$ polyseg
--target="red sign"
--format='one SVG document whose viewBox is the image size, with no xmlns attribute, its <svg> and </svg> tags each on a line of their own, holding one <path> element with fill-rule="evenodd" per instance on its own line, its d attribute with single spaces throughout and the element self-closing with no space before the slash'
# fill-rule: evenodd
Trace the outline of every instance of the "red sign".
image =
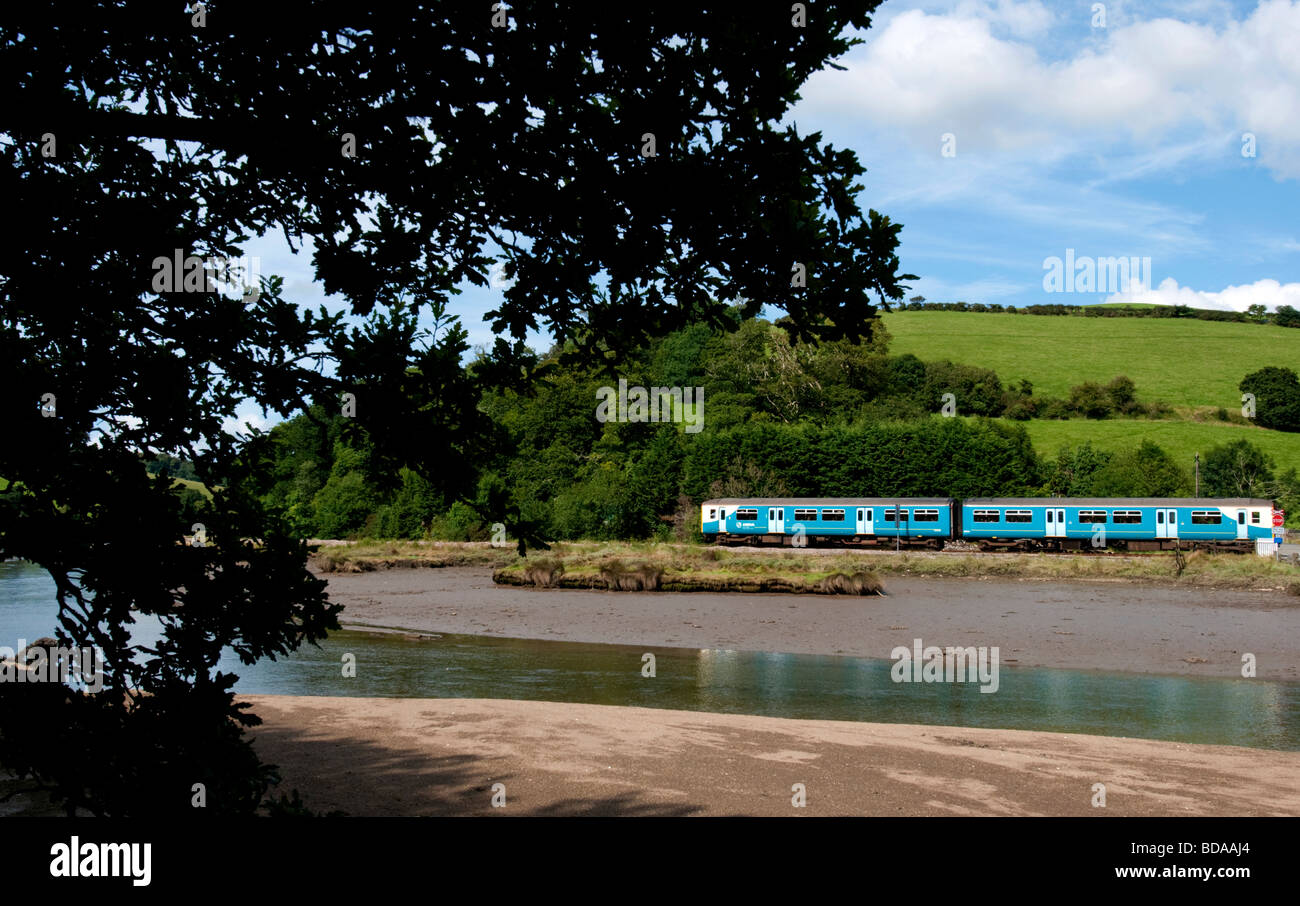
<svg viewBox="0 0 1300 906">
<path fill-rule="evenodd" d="M 1283 527 L 1284 523 L 1284 516 L 1285 514 L 1283 510 L 1274 510 L 1272 514 L 1272 523 L 1274 527 Z"/>
</svg>

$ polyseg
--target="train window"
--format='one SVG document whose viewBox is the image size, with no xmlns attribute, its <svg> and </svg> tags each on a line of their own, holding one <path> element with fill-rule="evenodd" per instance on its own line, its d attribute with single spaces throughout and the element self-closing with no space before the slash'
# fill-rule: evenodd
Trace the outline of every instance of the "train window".
<svg viewBox="0 0 1300 906">
<path fill-rule="evenodd" d="M 1157 509 L 1157 524 L 1162 525 L 1164 524 L 1165 511 L 1162 509 Z"/>
<path fill-rule="evenodd" d="M 865 521 L 864 509 L 859 508 L 857 511 L 857 519 L 861 521 Z"/>
<path fill-rule="evenodd" d="M 758 512 L 757 509 L 738 509 L 735 514 L 736 520 L 747 521 L 757 520 L 758 516 Z"/>
<path fill-rule="evenodd" d="M 822 512 L 822 521 L 843 521 L 845 516 L 845 511 L 841 509 L 824 509 Z"/>
<path fill-rule="evenodd" d="M 1142 516 L 1141 511 L 1131 510 L 1116 510 L 1113 515 L 1113 522 L 1116 524 L 1139 524 L 1142 520 Z"/>
<path fill-rule="evenodd" d="M 909 521 L 908 511 L 904 510 L 895 511 L 895 510 L 885 510 L 884 517 L 886 522 L 894 522 Z"/>
<path fill-rule="evenodd" d="M 933 522 L 937 523 L 939 519 L 939 511 L 936 509 L 918 509 L 913 511 L 913 520 L 917 522 Z"/>
<path fill-rule="evenodd" d="M 709 508 L 709 520 L 716 519 L 716 508 Z"/>
<path fill-rule="evenodd" d="M 1028 510 L 1008 510 L 1005 517 L 1005 521 L 1009 523 L 1028 523 L 1032 521 L 1032 511 Z"/>
<path fill-rule="evenodd" d="M 1049 525 L 1054 523 L 1055 510 L 1049 507 L 1046 512 L 1046 520 Z"/>
<path fill-rule="evenodd" d="M 808 521 L 817 521 L 817 510 L 813 509 L 796 509 L 794 512 L 794 519 L 799 522 Z"/>
<path fill-rule="evenodd" d="M 973 510 L 973 521 L 978 523 L 1000 522 L 1000 514 L 998 510 Z"/>
<path fill-rule="evenodd" d="M 1261 520 L 1261 514 L 1259 510 L 1251 512 L 1251 522 L 1254 524 L 1259 524 Z"/>
<path fill-rule="evenodd" d="M 1087 524 L 1104 524 L 1107 520 L 1107 513 L 1103 510 L 1081 510 L 1079 516 L 1080 523 Z"/>
<path fill-rule="evenodd" d="M 1193 510 L 1191 516 L 1191 521 L 1193 525 L 1217 525 L 1221 524 L 1222 516 L 1220 512 L 1216 510 L 1212 511 L 1207 510 L 1199 511 Z"/>
<path fill-rule="evenodd" d="M 1237 517 L 1238 524 L 1245 525 L 1245 510 L 1239 510 L 1238 513 L 1238 519 Z"/>
</svg>

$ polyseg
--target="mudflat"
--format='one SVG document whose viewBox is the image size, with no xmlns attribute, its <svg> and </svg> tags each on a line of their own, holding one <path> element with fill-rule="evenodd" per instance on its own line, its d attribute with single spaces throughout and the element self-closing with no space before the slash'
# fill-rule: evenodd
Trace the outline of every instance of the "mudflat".
<svg viewBox="0 0 1300 906">
<path fill-rule="evenodd" d="M 1279 593 L 1155 587 L 1117 582 L 1057 582 L 1005 579 L 887 578 L 885 598 L 810 595 L 629 592 L 520 588 L 493 584 L 490 570 L 472 566 L 328 575 L 330 598 L 345 605 L 341 620 L 346 626 L 619 644 L 750 650 L 888 658 L 895 647 L 921 638 L 926 645 L 999 646 L 1002 665 L 1240 678 L 1245 653 L 1253 654 L 1259 679 L 1300 681 L 1300 598 Z"/>
</svg>

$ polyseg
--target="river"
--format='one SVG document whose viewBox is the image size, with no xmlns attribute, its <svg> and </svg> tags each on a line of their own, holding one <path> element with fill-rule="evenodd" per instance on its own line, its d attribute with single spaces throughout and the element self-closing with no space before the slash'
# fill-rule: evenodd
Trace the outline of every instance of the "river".
<svg viewBox="0 0 1300 906">
<path fill-rule="evenodd" d="M 1002 666 L 997 693 L 981 693 L 975 683 L 896 683 L 891 680 L 892 661 L 872 658 L 701 648 L 631 646 L 434 633 L 426 637 L 345 630 L 334 633 L 318 648 L 309 645 L 287 658 L 244 666 L 228 655 L 217 668 L 240 676 L 236 689 L 246 694 L 401 697 L 426 698 L 453 697 L 562 701 L 821 719 L 1058 731 L 1300 751 L 1300 683 Z M 45 572 L 29 563 L 0 562 L 0 646 L 52 634 L 56 611 L 53 584 Z M 141 622 L 134 637 L 144 642 L 156 637 L 157 624 Z M 643 675 L 647 652 L 654 655 L 654 677 Z M 355 676 L 344 676 L 348 654 L 355 658 Z"/>
</svg>

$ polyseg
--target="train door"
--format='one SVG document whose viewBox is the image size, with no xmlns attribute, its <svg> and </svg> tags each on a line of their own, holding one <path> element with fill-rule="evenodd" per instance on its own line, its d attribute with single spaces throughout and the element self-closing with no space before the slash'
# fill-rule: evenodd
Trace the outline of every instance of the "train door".
<svg viewBox="0 0 1300 906">
<path fill-rule="evenodd" d="M 1046 511 L 1046 531 L 1045 533 L 1047 537 L 1065 537 L 1066 533 L 1066 527 L 1065 510 L 1061 508 L 1048 507 Z"/>
<path fill-rule="evenodd" d="M 769 508 L 769 531 L 778 534 L 784 534 L 784 507 Z"/>
<path fill-rule="evenodd" d="M 1242 509 L 1237 509 L 1237 539 L 1244 540 L 1248 538 L 1248 532 L 1246 510 Z"/>
<path fill-rule="evenodd" d="M 856 526 L 855 533 L 860 536 L 869 535 L 871 511 L 869 508 L 859 507 L 856 511 Z"/>
<path fill-rule="evenodd" d="M 1177 511 L 1173 509 L 1156 509 L 1156 538 L 1178 539 Z"/>
</svg>

